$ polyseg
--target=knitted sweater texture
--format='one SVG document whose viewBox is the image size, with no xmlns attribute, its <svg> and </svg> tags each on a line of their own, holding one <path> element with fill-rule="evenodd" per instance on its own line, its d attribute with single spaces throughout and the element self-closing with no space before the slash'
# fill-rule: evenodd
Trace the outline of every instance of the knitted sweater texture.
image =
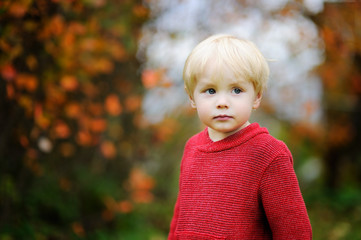
<svg viewBox="0 0 361 240">
<path fill-rule="evenodd" d="M 284 143 L 272 137 L 265 128 L 260 127 L 256 122 L 242 130 L 222 140 L 214 142 L 209 138 L 207 129 L 192 137 L 186 144 L 181 164 L 181 169 L 178 198 L 176 203 L 168 240 L 197 240 L 230 239 L 299 239 L 305 240 L 312 239 L 312 230 L 304 202 L 293 167 L 293 160 L 290 152 Z"/>
</svg>

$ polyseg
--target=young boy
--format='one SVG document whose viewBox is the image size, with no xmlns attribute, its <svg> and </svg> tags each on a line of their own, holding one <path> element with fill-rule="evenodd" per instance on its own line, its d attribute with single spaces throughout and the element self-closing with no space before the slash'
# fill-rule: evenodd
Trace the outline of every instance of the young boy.
<svg viewBox="0 0 361 240">
<path fill-rule="evenodd" d="M 205 40 L 195 47 L 186 61 L 183 74 L 186 89 L 193 107 L 197 109 L 200 120 L 207 126 L 205 130 L 190 138 L 186 144 L 181 164 L 179 191 L 168 239 L 208 240 L 217 239 L 298 239 L 303 240 L 312 239 L 311 227 L 307 212 L 293 167 L 293 160 L 290 152 L 285 144 L 269 135 L 268 130 L 248 121 L 253 110 L 259 107 L 269 74 L 268 63 L 253 43 L 227 35 L 215 35 Z"/>
</svg>

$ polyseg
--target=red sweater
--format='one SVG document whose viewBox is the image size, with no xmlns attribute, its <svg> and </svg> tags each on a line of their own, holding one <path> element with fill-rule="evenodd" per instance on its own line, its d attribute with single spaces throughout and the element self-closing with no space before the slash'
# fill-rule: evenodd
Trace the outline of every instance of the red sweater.
<svg viewBox="0 0 361 240">
<path fill-rule="evenodd" d="M 290 152 L 284 143 L 272 137 L 265 128 L 261 128 L 257 123 L 253 123 L 244 129 L 222 140 L 214 142 L 209 138 L 207 129 L 192 137 L 186 144 L 181 164 L 180 187 L 168 238 L 169 240 L 178 239 L 182 240 L 243 239 L 296 239 L 305 240 L 312 239 L 312 231 L 307 212 L 293 167 L 293 160 Z"/>
</svg>

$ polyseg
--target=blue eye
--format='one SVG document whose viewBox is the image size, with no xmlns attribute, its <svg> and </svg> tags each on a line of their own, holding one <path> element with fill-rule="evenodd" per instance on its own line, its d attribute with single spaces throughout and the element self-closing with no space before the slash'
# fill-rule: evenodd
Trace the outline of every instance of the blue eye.
<svg viewBox="0 0 361 240">
<path fill-rule="evenodd" d="M 244 91 L 241 90 L 243 89 L 238 88 L 234 88 L 236 89 L 233 89 L 233 91 L 235 94 L 239 94 Z"/>
<path fill-rule="evenodd" d="M 207 89 L 205 92 L 209 94 L 215 94 L 216 93 L 215 89 L 211 88 L 212 89 Z"/>
</svg>

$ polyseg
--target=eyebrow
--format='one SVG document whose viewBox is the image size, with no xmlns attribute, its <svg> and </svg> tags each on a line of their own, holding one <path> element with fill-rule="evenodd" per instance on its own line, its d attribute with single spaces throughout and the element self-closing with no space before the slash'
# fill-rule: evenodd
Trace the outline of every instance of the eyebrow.
<svg viewBox="0 0 361 240">
<path fill-rule="evenodd" d="M 216 84 L 213 82 L 199 82 L 198 85 L 201 89 L 206 88 L 214 87 Z"/>
</svg>

